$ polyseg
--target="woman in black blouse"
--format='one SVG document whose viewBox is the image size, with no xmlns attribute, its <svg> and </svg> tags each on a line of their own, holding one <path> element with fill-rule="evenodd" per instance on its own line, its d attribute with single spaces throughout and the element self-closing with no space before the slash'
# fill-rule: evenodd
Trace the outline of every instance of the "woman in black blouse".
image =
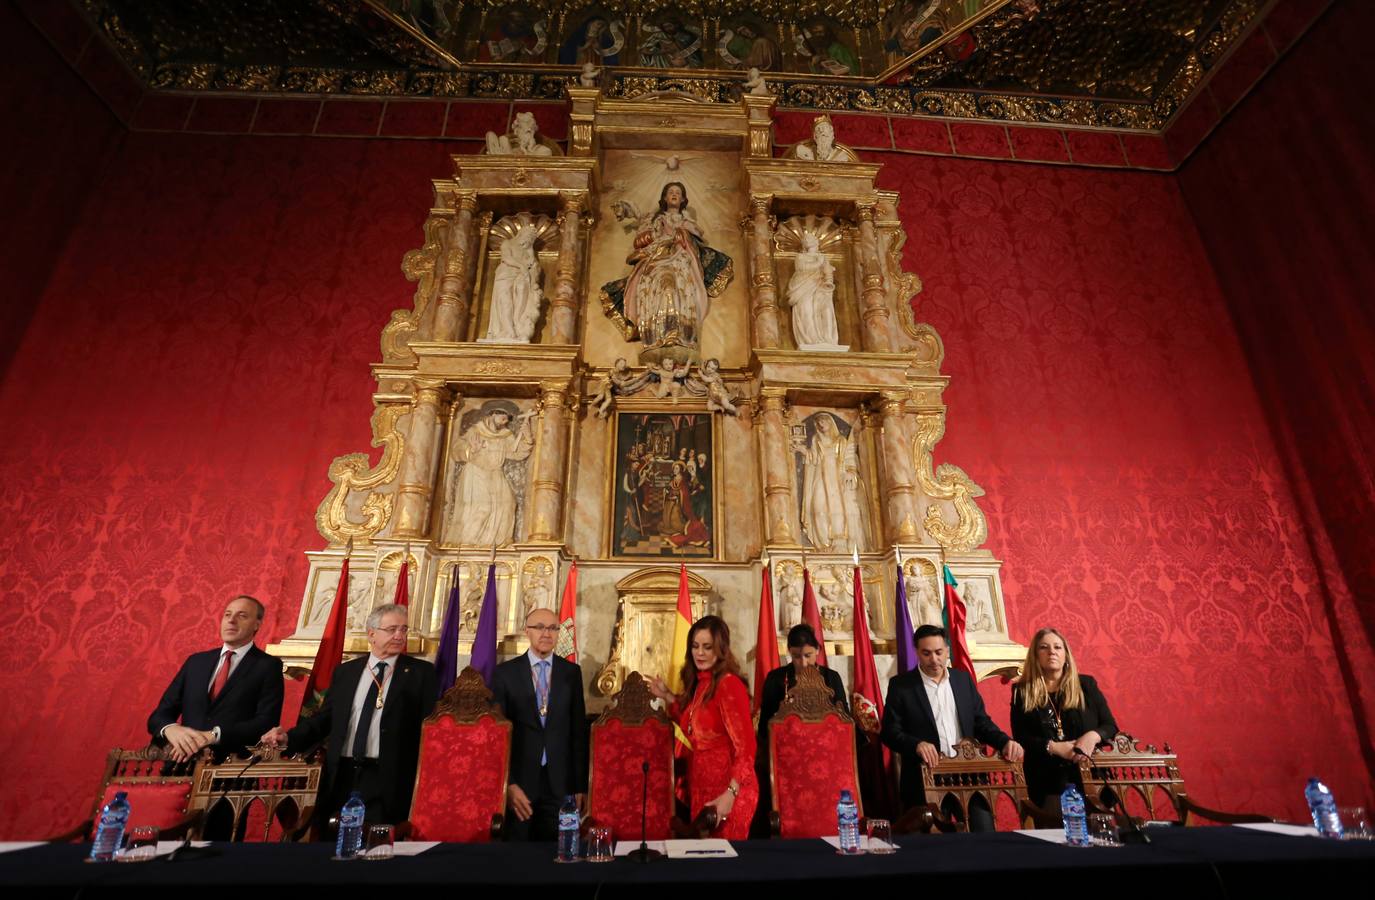
<svg viewBox="0 0 1375 900">
<path fill-rule="evenodd" d="M 1099 744 L 1111 741 L 1118 731 L 1106 701 L 1092 677 L 1079 674 L 1067 643 L 1062 635 L 1053 628 L 1043 628 L 1037 632 L 1029 648 L 1021 678 L 1013 692 L 1011 706 L 1012 735 L 1025 749 L 1024 768 L 1030 800 L 1044 808 L 1058 808 L 1055 801 L 1069 782 L 1080 783 L 1076 754 L 1092 755 Z"/>
</svg>

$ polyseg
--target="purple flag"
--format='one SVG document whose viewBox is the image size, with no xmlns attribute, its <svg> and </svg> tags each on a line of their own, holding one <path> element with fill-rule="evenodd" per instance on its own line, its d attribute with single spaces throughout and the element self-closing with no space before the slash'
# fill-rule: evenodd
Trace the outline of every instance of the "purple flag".
<svg viewBox="0 0 1375 900">
<path fill-rule="evenodd" d="M 461 624 L 460 609 L 460 588 L 456 578 L 451 589 L 441 631 L 440 641 L 435 660 L 437 674 L 438 696 L 442 697 L 455 681 L 458 673 L 458 644 Z"/>
<path fill-rule="evenodd" d="M 896 609 L 896 644 L 897 668 L 899 674 L 912 671 L 918 668 L 914 645 L 912 640 L 913 628 L 909 612 L 902 565 L 898 562 L 895 597 Z"/>
<path fill-rule="evenodd" d="M 495 566 L 493 562 L 489 567 L 486 586 L 473 642 L 470 665 L 483 676 L 485 682 L 490 686 L 496 664 L 497 645 L 497 602 Z"/>
</svg>

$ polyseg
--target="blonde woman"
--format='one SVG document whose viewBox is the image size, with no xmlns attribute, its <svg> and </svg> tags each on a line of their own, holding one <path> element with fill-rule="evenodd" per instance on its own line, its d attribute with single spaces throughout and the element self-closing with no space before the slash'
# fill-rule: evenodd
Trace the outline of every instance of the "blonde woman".
<svg viewBox="0 0 1375 900">
<path fill-rule="evenodd" d="M 1024 768 L 1030 800 L 1045 808 L 1053 808 L 1057 797 L 1071 781 L 1079 783 L 1076 755 L 1091 755 L 1099 744 L 1110 741 L 1117 734 L 1117 727 L 1106 701 L 1092 677 L 1079 674 L 1066 639 L 1055 628 L 1042 628 L 1035 634 L 1024 662 L 1022 677 L 1012 693 L 1011 720 L 1013 738 L 1025 748 Z"/>
</svg>

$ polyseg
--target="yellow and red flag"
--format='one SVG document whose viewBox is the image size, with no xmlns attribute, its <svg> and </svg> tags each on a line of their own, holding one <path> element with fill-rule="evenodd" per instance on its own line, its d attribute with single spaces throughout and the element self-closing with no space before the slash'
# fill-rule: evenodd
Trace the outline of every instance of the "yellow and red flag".
<svg viewBox="0 0 1375 900">
<path fill-rule="evenodd" d="M 681 669 L 687 654 L 688 636 L 693 620 L 688 577 L 685 564 L 680 563 L 680 575 L 673 637 L 665 680 L 674 694 L 681 695 L 689 685 L 684 685 L 681 676 Z"/>
</svg>

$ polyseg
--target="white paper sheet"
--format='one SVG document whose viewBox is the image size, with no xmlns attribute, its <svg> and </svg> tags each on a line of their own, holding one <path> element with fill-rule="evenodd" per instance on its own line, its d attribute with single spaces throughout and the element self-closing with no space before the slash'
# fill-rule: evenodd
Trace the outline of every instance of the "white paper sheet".
<svg viewBox="0 0 1375 900">
<path fill-rule="evenodd" d="M 667 848 L 667 856 L 671 859 L 698 859 L 721 858 L 734 858 L 739 855 L 726 839 L 704 839 L 702 840 L 671 840 L 666 842 Z"/>
<path fill-rule="evenodd" d="M 1055 828 L 1047 829 L 1017 829 L 1015 833 L 1045 841 L 1051 843 L 1063 845 L 1067 844 L 1065 834 L 1063 829 Z"/>
<path fill-rule="evenodd" d="M 22 841 L 18 842 L 0 842 L 0 854 L 17 851 L 36 846 L 40 846 L 47 842 L 39 841 Z"/>
<path fill-rule="evenodd" d="M 872 848 L 876 846 L 886 848 L 886 852 L 894 852 L 900 849 L 896 844 L 887 842 L 877 841 L 871 842 L 871 839 L 866 835 L 860 835 L 860 841 L 861 849 L 866 853 L 873 852 Z M 840 847 L 839 835 L 833 836 L 823 836 L 822 840 L 838 851 Z"/>
<path fill-rule="evenodd" d="M 167 841 L 159 840 L 156 846 L 156 856 L 164 856 L 169 854 L 183 845 L 183 841 Z M 192 841 L 189 847 L 198 848 L 205 848 L 211 845 L 211 841 Z"/>
<path fill-rule="evenodd" d="M 1294 825 L 1279 823 L 1247 823 L 1234 826 L 1237 827 L 1278 834 L 1292 836 L 1320 837 L 1314 826 Z"/>
<path fill-rule="evenodd" d="M 399 856 L 416 856 L 438 845 L 441 842 L 435 841 L 397 841 L 394 845 L 394 855 Z"/>
</svg>

